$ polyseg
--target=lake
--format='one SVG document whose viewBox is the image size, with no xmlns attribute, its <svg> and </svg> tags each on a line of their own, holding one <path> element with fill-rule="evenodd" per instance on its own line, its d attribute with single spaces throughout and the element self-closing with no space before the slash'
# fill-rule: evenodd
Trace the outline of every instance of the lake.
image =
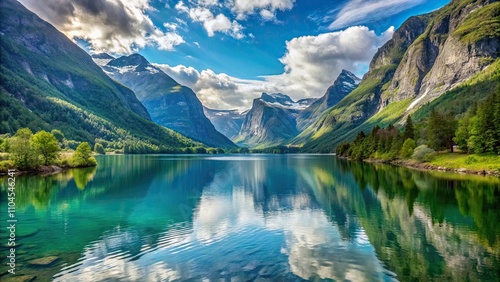
<svg viewBox="0 0 500 282">
<path fill-rule="evenodd" d="M 51 176 L 20 176 L 16 178 L 17 273 L 37 276 L 37 281 L 281 281 L 329 280 L 342 281 L 410 281 L 415 280 L 498 281 L 500 270 L 500 179 L 440 172 L 425 172 L 398 167 L 345 161 L 330 155 L 119 155 L 113 156 L 98 156 L 98 168 L 75 169 Z M 8 229 L 2 228 L 0 233 L 2 249 L 1 281 L 8 277 L 6 262 Z M 1 214 L 3 227 L 7 217 L 7 179 L 2 177 Z M 33 260 L 55 255 L 58 259 L 46 266 L 33 264 Z"/>
</svg>

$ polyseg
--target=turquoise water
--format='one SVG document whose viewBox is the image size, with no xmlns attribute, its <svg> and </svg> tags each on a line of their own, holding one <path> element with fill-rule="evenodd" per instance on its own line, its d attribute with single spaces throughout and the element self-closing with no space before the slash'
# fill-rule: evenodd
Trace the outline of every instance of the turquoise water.
<svg viewBox="0 0 500 282">
<path fill-rule="evenodd" d="M 144 155 L 140 156 L 99 156 L 97 168 L 77 169 L 50 176 L 19 176 L 16 183 L 17 231 L 17 273 L 37 276 L 36 281 L 279 281 L 329 280 L 344 281 L 410 281 L 415 280 L 498 281 L 500 270 L 500 183 L 498 179 L 466 175 L 423 172 L 396 167 L 343 161 L 327 155 L 203 155 L 195 156 Z M 7 208 L 6 196 L 7 180 L 2 178 L 1 216 L 4 226 Z M 30 260 L 56 255 L 59 259 L 49 266 L 32 266 Z M 1 267 L 2 280 L 10 277 L 4 260 Z M 0 235 L 2 246 L 6 243 L 7 231 L 2 228 Z"/>
</svg>

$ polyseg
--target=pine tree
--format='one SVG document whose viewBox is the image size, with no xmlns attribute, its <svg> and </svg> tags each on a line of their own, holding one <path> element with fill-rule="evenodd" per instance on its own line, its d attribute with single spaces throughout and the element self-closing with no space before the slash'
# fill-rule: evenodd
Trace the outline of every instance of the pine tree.
<svg viewBox="0 0 500 282">
<path fill-rule="evenodd" d="M 403 140 L 412 139 L 414 140 L 415 138 L 414 126 L 410 115 L 408 115 L 408 116 L 405 123 Z"/>
</svg>

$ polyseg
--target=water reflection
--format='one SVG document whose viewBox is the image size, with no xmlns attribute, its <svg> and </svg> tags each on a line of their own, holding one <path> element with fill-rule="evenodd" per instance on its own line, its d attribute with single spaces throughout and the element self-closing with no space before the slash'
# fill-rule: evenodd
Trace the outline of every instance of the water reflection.
<svg viewBox="0 0 500 282">
<path fill-rule="evenodd" d="M 23 244 L 38 246 L 27 253 L 24 260 L 55 254 L 62 259 L 44 274 L 38 269 L 23 268 L 26 274 L 51 275 L 58 281 L 145 281 L 235 278 L 242 280 L 269 278 L 291 281 L 326 279 L 359 281 L 418 280 L 491 280 L 499 270 L 499 179 L 420 172 L 401 168 L 342 161 L 330 156 L 291 156 L 108 156 L 100 158 L 98 168 L 71 171 L 48 177 L 20 177 L 18 184 L 19 217 L 37 231 L 34 235 L 21 239 Z"/>
</svg>

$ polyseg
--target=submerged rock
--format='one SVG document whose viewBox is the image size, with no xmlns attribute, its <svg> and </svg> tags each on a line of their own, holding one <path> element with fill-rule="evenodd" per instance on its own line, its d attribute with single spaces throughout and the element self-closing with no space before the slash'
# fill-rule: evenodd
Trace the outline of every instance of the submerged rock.
<svg viewBox="0 0 500 282">
<path fill-rule="evenodd" d="M 2 281 L 9 282 L 30 282 L 35 280 L 36 278 L 36 276 L 32 275 L 22 275 L 18 276 L 10 276 L 12 277 L 7 276 L 4 281 L 2 278 Z"/>
<path fill-rule="evenodd" d="M 42 258 L 41 258 L 29 261 L 29 264 L 33 266 L 43 266 L 41 267 L 49 266 L 59 259 L 57 256 L 50 256 Z"/>
</svg>

